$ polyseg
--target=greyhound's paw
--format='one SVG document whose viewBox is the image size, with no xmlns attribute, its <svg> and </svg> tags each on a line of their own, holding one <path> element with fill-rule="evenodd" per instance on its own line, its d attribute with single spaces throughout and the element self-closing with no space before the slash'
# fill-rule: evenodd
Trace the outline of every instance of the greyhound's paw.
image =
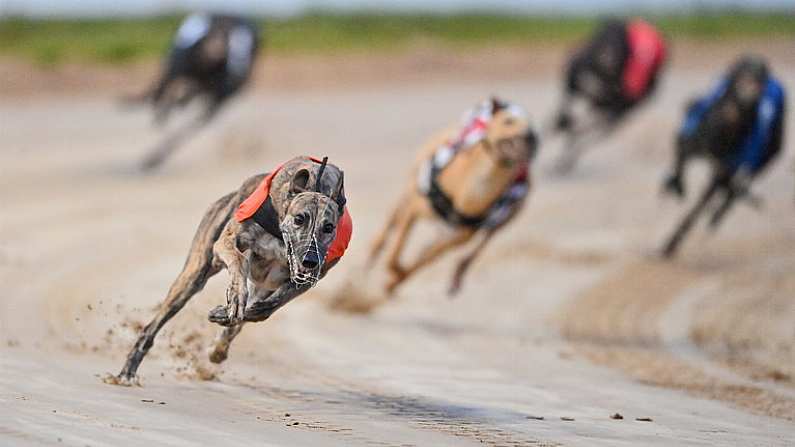
<svg viewBox="0 0 795 447">
<path fill-rule="evenodd" d="M 137 375 L 128 375 L 124 374 L 114 375 L 107 372 L 101 379 L 104 383 L 113 385 L 130 387 L 135 386 L 141 387 L 140 381 Z"/>
<path fill-rule="evenodd" d="M 226 306 L 220 305 L 208 312 L 208 319 L 210 322 L 218 324 L 225 327 L 231 326 L 234 323 L 232 318 L 230 317 L 228 307 Z"/>
<path fill-rule="evenodd" d="M 228 346 L 224 349 L 216 346 L 210 351 L 208 356 L 211 363 L 219 364 L 223 362 L 227 359 L 228 355 Z"/>
<path fill-rule="evenodd" d="M 227 306 L 226 307 L 228 316 L 232 320 L 241 321 L 245 318 L 245 313 L 248 303 L 248 293 L 245 287 L 241 286 L 241 282 L 233 280 L 226 291 Z"/>
</svg>

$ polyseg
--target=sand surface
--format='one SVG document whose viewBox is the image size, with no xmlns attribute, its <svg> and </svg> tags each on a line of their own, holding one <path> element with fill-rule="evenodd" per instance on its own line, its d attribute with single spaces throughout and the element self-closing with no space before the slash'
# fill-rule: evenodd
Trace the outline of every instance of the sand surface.
<svg viewBox="0 0 795 447">
<path fill-rule="evenodd" d="M 685 99 L 709 85 L 714 68 L 673 65 L 656 98 L 613 137 L 592 149 L 574 174 L 564 179 L 549 173 L 559 142 L 546 140 L 534 169 L 535 187 L 526 209 L 476 263 L 461 295 L 452 301 L 444 295 L 455 257 L 451 256 L 413 278 L 394 300 L 363 316 L 329 311 L 328 302 L 351 282 L 355 296 L 372 296 L 383 277 L 363 274 L 365 250 L 401 190 L 415 150 L 425 137 L 454 120 L 479 98 L 495 93 L 525 104 L 538 123 L 548 118 L 557 93 L 556 79 L 501 73 L 493 79 L 449 76 L 335 88 L 294 89 L 258 88 L 229 107 L 216 123 L 189 143 L 159 172 L 141 176 L 134 166 L 160 137 L 146 112 L 124 112 L 104 93 L 86 91 L 49 98 L 43 95 L 8 97 L 0 105 L 0 278 L 4 285 L 0 303 L 0 445 L 137 446 L 239 445 L 452 446 L 481 445 L 668 446 L 675 445 L 780 446 L 795 445 L 795 283 L 791 274 L 795 261 L 792 155 L 790 149 L 754 190 L 766 200 L 762 213 L 739 205 L 715 235 L 700 227 L 687 240 L 680 258 L 669 264 L 656 259 L 655 252 L 685 207 L 659 197 L 658 187 L 671 153 L 670 143 Z M 101 375 L 118 371 L 140 325 L 148 321 L 181 266 L 196 225 L 208 205 L 247 178 L 299 153 L 326 154 L 343 169 L 355 230 L 350 254 L 321 284 L 264 323 L 246 326 L 221 368 L 208 363 L 205 351 L 217 329 L 205 320 L 206 311 L 223 301 L 226 273 L 219 275 L 164 329 L 140 370 L 144 386 L 127 388 L 103 384 Z M 788 85 L 795 85 L 795 66 L 785 59 L 776 68 Z M 704 179 L 704 169 L 695 168 L 688 179 L 692 198 Z M 715 55 L 712 67 L 723 67 L 728 58 Z M 425 226 L 425 237 L 443 229 Z"/>
</svg>

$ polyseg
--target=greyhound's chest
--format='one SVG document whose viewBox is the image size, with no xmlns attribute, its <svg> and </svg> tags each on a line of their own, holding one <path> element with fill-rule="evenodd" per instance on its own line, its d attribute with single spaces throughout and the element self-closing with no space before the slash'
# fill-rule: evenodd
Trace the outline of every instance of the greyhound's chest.
<svg viewBox="0 0 795 447">
<path fill-rule="evenodd" d="M 712 155 L 718 159 L 723 159 L 735 151 L 740 145 L 744 137 L 748 132 L 750 126 L 732 125 L 712 119 L 706 120 L 705 124 L 696 135 L 697 139 L 698 151 L 704 154 Z"/>
<path fill-rule="evenodd" d="M 245 250 L 250 250 L 249 265 L 249 280 L 259 287 L 270 290 L 274 290 L 289 280 L 289 267 L 285 247 L 283 242 L 255 224 L 253 225 L 244 225 L 239 235 L 240 249 Z"/>
<path fill-rule="evenodd" d="M 289 267 L 285 248 L 282 241 L 266 233 L 266 235 L 257 239 L 252 248 L 253 255 L 251 261 L 250 276 L 252 280 L 270 290 L 274 290 L 285 282 L 289 280 Z"/>
<path fill-rule="evenodd" d="M 260 262 L 258 263 L 252 263 L 248 279 L 250 287 L 257 290 L 268 291 L 272 291 L 277 289 L 290 280 L 289 272 L 288 268 L 277 263 L 268 263 Z"/>
</svg>

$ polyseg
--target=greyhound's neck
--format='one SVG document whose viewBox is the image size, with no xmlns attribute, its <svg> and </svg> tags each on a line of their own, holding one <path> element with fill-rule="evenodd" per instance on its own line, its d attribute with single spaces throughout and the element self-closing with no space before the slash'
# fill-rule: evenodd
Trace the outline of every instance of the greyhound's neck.
<svg viewBox="0 0 795 447">
<path fill-rule="evenodd" d="M 707 147 L 708 151 L 719 158 L 723 158 L 734 151 L 744 137 L 751 130 L 752 124 L 756 119 L 756 105 L 742 107 L 736 103 L 732 104 L 732 99 L 724 97 L 709 111 L 697 134 L 701 136 L 703 145 Z M 737 117 L 731 122 L 725 115 L 725 108 L 734 106 Z"/>
<path fill-rule="evenodd" d="M 515 168 L 500 165 L 494 157 L 488 153 L 483 142 L 459 153 L 439 175 L 438 181 L 443 191 L 450 197 L 456 210 L 461 213 L 468 215 L 480 215 L 486 212 L 501 195 L 514 179 Z"/>
</svg>

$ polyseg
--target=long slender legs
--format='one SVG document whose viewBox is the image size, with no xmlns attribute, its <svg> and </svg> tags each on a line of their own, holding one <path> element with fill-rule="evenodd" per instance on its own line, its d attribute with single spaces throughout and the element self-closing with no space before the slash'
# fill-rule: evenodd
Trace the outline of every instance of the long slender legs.
<svg viewBox="0 0 795 447">
<path fill-rule="evenodd" d="M 222 231 L 236 204 L 234 198 L 235 192 L 220 199 L 213 204 L 202 219 L 191 246 L 191 250 L 181 272 L 172 285 L 165 299 L 156 315 L 143 330 L 127 357 L 124 367 L 118 375 L 118 379 L 124 383 L 134 383 L 136 379 L 136 372 L 141 362 L 151 347 L 158 332 L 191 298 L 203 288 L 209 278 L 219 272 L 224 266 L 213 254 L 213 244 Z"/>
<path fill-rule="evenodd" d="M 485 247 L 496 231 L 487 231 L 471 252 L 462 259 L 457 266 L 448 292 L 450 296 L 457 294 L 462 284 L 464 275 L 465 275 L 472 263 Z"/>
<path fill-rule="evenodd" d="M 214 343 L 210 351 L 209 356 L 210 361 L 217 364 L 221 363 L 227 359 L 230 346 L 235 337 L 240 333 L 245 323 L 243 321 L 220 330 L 214 341 Z"/>
<path fill-rule="evenodd" d="M 466 243 L 474 236 L 475 230 L 468 228 L 463 228 L 458 230 L 451 237 L 433 242 L 423 250 L 419 257 L 413 263 L 408 266 L 402 267 L 399 263 L 392 266 L 393 272 L 393 277 L 386 287 L 387 293 L 393 293 L 397 286 L 403 282 L 410 276 L 420 269 L 426 266 L 435 260 L 444 253 L 453 248 Z"/>
</svg>

